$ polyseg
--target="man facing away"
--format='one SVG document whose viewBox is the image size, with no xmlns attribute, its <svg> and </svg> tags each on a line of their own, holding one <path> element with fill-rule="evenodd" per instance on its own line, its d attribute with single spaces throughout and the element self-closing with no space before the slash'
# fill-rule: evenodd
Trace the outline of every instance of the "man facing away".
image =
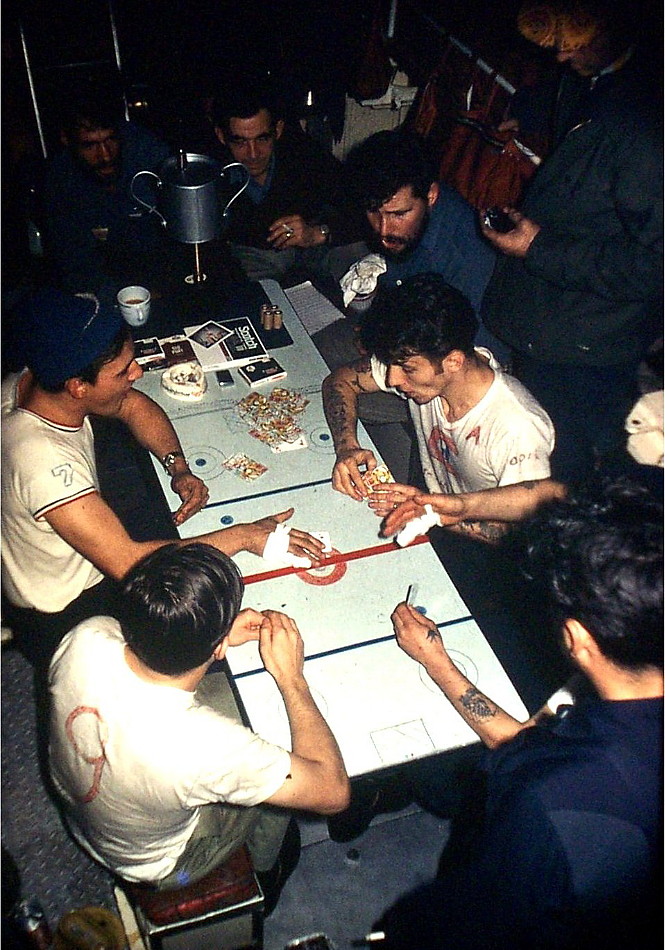
<svg viewBox="0 0 665 950">
<path fill-rule="evenodd" d="M 248 187 L 231 205 L 226 233 L 234 254 L 250 279 L 283 279 L 289 270 L 299 268 L 314 274 L 331 274 L 339 278 L 360 253 L 355 243 L 361 237 L 361 222 L 345 192 L 341 164 L 304 133 L 286 127 L 275 94 L 262 83 L 236 77 L 235 84 L 216 99 L 213 117 L 216 135 L 228 159 L 243 164 L 250 177 Z M 231 172 L 231 181 L 241 181 L 235 170 Z"/>
<path fill-rule="evenodd" d="M 446 948 L 510 947 L 519 950 L 590 947 L 605 950 L 626 950 L 634 946 L 658 946 L 662 935 L 663 505 L 646 490 L 624 480 L 550 506 L 526 526 L 529 574 L 539 587 L 543 607 L 578 678 L 575 684 L 553 696 L 541 712 L 525 723 L 514 720 L 463 676 L 449 657 L 441 635 L 432 622 L 403 602 L 392 615 L 398 645 L 424 667 L 458 712 L 488 748 L 483 767 L 460 806 L 462 815 L 479 795 L 479 807 L 461 830 L 453 824 L 452 847 L 443 852 L 437 879 L 400 899 L 375 927 L 386 935 L 382 945 L 391 950 L 439 950 Z"/>
<path fill-rule="evenodd" d="M 115 873 L 128 880 L 153 883 L 163 890 L 198 881 L 246 842 L 271 910 L 280 888 L 297 861 L 298 843 L 281 849 L 292 808 L 331 814 L 347 806 L 349 782 L 337 744 L 314 702 L 303 674 L 304 646 L 294 620 L 276 611 L 240 610 L 244 584 L 232 560 L 209 545 L 194 543 L 181 547 L 171 543 L 151 553 L 129 571 L 123 583 L 116 619 L 108 616 L 87 619 L 66 636 L 56 654 L 50 668 L 51 716 L 50 764 L 53 781 L 64 802 L 67 820 L 81 846 Z M 292 737 L 292 752 L 269 743 L 241 724 L 226 673 L 209 671 L 234 646 L 256 639 L 263 663 L 275 681 L 285 705 Z"/>
<path fill-rule="evenodd" d="M 493 521 L 514 521 L 530 511 L 536 499 L 560 489 L 550 481 L 549 457 L 554 444 L 554 431 L 549 417 L 522 385 L 502 370 L 489 351 L 473 346 L 478 324 L 469 301 L 438 274 L 422 274 L 404 279 L 399 286 L 382 288 L 360 327 L 360 342 L 368 355 L 336 370 L 323 383 L 324 408 L 338 454 L 333 472 L 333 487 L 359 501 L 368 497 L 360 469 L 373 470 L 377 463 L 372 450 L 362 448 L 357 437 L 357 407 L 360 394 L 384 391 L 395 393 L 408 402 L 417 437 L 421 464 L 429 494 L 424 495 L 414 486 L 395 484 L 371 494 L 369 502 L 379 516 L 388 516 L 383 533 L 393 533 L 415 517 L 423 516 L 426 503 L 448 523 L 456 522 L 456 529 L 494 538 L 498 527 Z M 502 512 L 494 505 L 506 497 L 485 490 L 514 485 L 514 510 Z M 468 508 L 448 504 L 448 495 L 463 495 Z M 540 483 L 533 494 L 526 485 Z"/>
</svg>

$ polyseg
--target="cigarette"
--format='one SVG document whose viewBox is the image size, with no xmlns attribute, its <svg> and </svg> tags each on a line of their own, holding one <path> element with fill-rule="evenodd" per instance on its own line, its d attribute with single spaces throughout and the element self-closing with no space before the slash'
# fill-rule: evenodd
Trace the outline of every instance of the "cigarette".
<svg viewBox="0 0 665 950">
<path fill-rule="evenodd" d="M 385 932 L 381 931 L 372 932 L 359 939 L 352 942 L 352 946 L 357 947 L 365 946 L 381 942 L 385 940 Z"/>
</svg>

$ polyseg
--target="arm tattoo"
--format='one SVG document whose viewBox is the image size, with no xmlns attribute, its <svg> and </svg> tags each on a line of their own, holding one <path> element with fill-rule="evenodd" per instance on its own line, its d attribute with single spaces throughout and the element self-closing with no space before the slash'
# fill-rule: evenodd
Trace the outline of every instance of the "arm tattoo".
<svg viewBox="0 0 665 950">
<path fill-rule="evenodd" d="M 361 377 L 364 376 L 371 375 L 371 361 L 368 356 L 364 356 L 350 364 L 350 369 L 354 370 L 355 375 L 352 381 L 352 385 L 359 391 L 362 392 L 366 391 L 366 388 Z"/>
<path fill-rule="evenodd" d="M 340 392 L 333 388 L 328 388 L 326 392 L 325 409 L 325 413 L 335 444 L 337 444 L 338 439 L 344 435 L 344 431 L 348 425 L 348 421 L 347 410 L 344 399 Z"/>
<path fill-rule="evenodd" d="M 459 528 L 463 533 L 473 535 L 483 540 L 492 542 L 497 541 L 507 532 L 507 526 L 505 523 L 493 521 L 478 521 L 464 520 L 459 523 Z"/>
<path fill-rule="evenodd" d="M 480 721 L 495 717 L 498 708 L 493 704 L 478 690 L 472 686 L 460 697 L 460 703 L 470 720 Z"/>
</svg>

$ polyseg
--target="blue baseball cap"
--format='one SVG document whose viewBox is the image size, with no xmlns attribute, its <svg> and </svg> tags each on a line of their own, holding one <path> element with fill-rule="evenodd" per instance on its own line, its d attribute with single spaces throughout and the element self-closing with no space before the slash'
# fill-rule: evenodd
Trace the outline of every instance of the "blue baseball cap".
<svg viewBox="0 0 665 950">
<path fill-rule="evenodd" d="M 53 289 L 41 289 L 21 304 L 17 313 L 17 329 L 19 353 L 25 365 L 32 370 L 38 381 L 48 386 L 56 386 L 75 376 L 106 351 L 123 326 L 120 314 L 112 304 L 103 302 L 92 294 L 72 295 Z"/>
</svg>

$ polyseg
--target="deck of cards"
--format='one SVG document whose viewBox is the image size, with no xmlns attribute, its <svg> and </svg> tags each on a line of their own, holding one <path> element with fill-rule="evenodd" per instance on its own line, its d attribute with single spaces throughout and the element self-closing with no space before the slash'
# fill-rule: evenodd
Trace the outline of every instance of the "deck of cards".
<svg viewBox="0 0 665 950">
<path fill-rule="evenodd" d="M 242 419 L 251 425 L 250 435 L 269 446 L 273 452 L 281 452 L 306 447 L 307 443 L 302 430 L 297 421 L 309 403 L 308 399 L 299 393 L 279 387 L 272 390 L 271 394 L 250 393 L 237 404 L 238 411 Z"/>
<path fill-rule="evenodd" d="M 364 486 L 369 493 L 373 493 L 378 488 L 395 482 L 394 478 L 386 465 L 382 464 L 377 466 L 371 471 L 367 471 L 361 475 Z"/>
</svg>

